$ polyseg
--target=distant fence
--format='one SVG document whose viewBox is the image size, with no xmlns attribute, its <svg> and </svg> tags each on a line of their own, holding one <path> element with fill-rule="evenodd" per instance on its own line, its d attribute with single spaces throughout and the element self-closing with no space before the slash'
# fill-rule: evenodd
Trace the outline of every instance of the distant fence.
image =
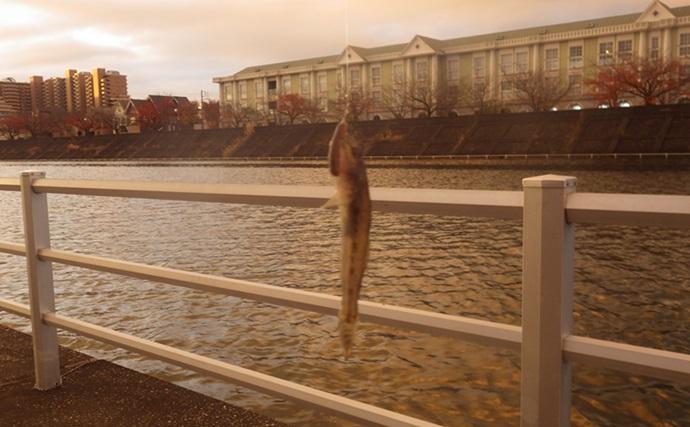
<svg viewBox="0 0 690 427">
<path fill-rule="evenodd" d="M 359 302 L 362 321 L 514 349 L 521 350 L 521 414 L 522 426 L 569 426 L 571 398 L 571 362 L 575 361 L 673 381 L 690 383 L 690 355 L 572 335 L 574 231 L 575 223 L 690 228 L 690 196 L 575 193 L 576 178 L 547 175 L 523 179 L 523 191 L 412 190 L 408 189 L 372 188 L 373 210 L 386 212 L 480 217 L 523 220 L 522 327 L 366 301 Z M 44 172 L 26 171 L 17 178 L 0 178 L 0 191 L 21 192 L 25 244 L 0 241 L 0 252 L 27 257 L 29 306 L 0 298 L 0 309 L 31 319 L 36 383 L 36 389 L 47 390 L 61 384 L 56 327 L 189 369 L 366 423 L 390 426 L 430 426 L 434 424 L 206 357 L 64 316 L 55 312 L 52 262 L 64 264 L 331 315 L 337 315 L 341 298 L 331 295 L 70 252 L 51 248 L 47 194 L 61 194 L 317 208 L 331 196 L 330 187 L 160 183 L 152 182 L 84 181 L 46 179 Z"/>
<path fill-rule="evenodd" d="M 377 158 L 425 158 L 437 156 L 494 156 L 497 160 L 502 156 L 622 155 L 690 153 L 690 105 L 662 106 L 551 112 L 466 116 L 445 118 L 369 121 L 356 123 L 353 128 L 366 147 L 366 155 Z M 95 136 L 70 139 L 39 139 L 24 141 L 0 141 L 0 159 L 52 159 L 192 159 L 293 158 L 302 159 L 326 157 L 328 143 L 334 128 L 332 123 L 256 127 L 249 136 L 241 129 L 230 129 Z"/>
</svg>

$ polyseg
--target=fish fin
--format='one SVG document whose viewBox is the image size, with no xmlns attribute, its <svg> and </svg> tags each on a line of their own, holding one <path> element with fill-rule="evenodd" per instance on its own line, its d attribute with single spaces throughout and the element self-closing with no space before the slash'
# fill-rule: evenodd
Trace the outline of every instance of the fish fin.
<svg viewBox="0 0 690 427">
<path fill-rule="evenodd" d="M 341 204 L 340 202 L 340 198 L 338 193 L 335 193 L 325 204 L 320 207 L 323 208 L 333 208 L 337 207 Z"/>
</svg>

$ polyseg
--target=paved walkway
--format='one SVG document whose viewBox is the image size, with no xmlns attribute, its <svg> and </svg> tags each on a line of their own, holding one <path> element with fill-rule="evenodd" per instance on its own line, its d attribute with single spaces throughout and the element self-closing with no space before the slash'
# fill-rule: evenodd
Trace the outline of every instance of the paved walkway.
<svg viewBox="0 0 690 427">
<path fill-rule="evenodd" d="M 257 426 L 266 427 L 284 425 L 270 419 L 223 402 L 108 362 L 91 358 L 83 354 L 64 348 L 60 352 L 63 378 L 63 385 L 55 390 L 41 392 L 33 389 L 34 384 L 31 339 L 28 335 L 0 326 L 0 426 L 89 426 L 200 426 Z"/>
</svg>

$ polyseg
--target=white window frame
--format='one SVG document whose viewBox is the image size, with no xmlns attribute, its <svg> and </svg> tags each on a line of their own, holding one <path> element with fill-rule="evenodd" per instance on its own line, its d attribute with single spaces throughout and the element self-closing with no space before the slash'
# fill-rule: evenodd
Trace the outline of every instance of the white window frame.
<svg viewBox="0 0 690 427">
<path fill-rule="evenodd" d="M 453 56 L 448 58 L 447 57 L 446 66 L 446 70 L 447 80 L 450 82 L 455 83 L 459 82 L 460 78 L 460 60 L 459 56 Z M 455 76 L 452 75 L 451 71 L 455 71 Z M 455 64 L 454 69 L 450 64 Z"/>
<path fill-rule="evenodd" d="M 322 73 L 318 73 L 316 77 L 317 81 L 317 92 L 320 96 L 324 94 L 327 94 L 328 90 L 328 77 L 327 73 L 323 72 Z M 322 77 L 325 84 L 323 88 L 321 85 Z"/>
<path fill-rule="evenodd" d="M 380 63 L 375 65 L 370 66 L 370 78 L 371 86 L 374 87 L 380 87 L 382 83 L 382 74 L 381 67 Z M 374 73 L 375 69 L 378 73 L 378 77 L 375 77 Z"/>
<path fill-rule="evenodd" d="M 351 67 L 349 70 L 349 77 L 348 75 L 349 83 L 351 88 L 357 88 L 361 86 L 362 80 L 362 76 L 361 69 L 358 67 Z M 356 80 L 353 77 L 355 72 L 357 76 Z"/>
<path fill-rule="evenodd" d="M 239 96 L 240 100 L 246 100 L 247 98 L 247 81 L 240 81 L 238 84 L 238 88 Z"/>
<path fill-rule="evenodd" d="M 482 54 L 477 54 L 472 56 L 472 75 L 474 79 L 484 79 L 486 75 L 486 57 L 485 53 L 480 53 Z M 477 60 L 480 60 L 481 64 L 481 73 L 477 73 L 478 68 L 477 65 Z"/>
<path fill-rule="evenodd" d="M 571 90 L 569 94 L 570 95 L 581 95 L 583 92 L 584 79 L 583 74 L 579 72 L 574 72 L 576 73 L 570 73 L 568 76 L 568 82 L 571 86 Z M 579 78 L 579 84 L 575 85 L 572 84 L 572 80 L 575 76 Z"/>
<path fill-rule="evenodd" d="M 510 75 L 514 74 L 515 64 L 514 52 L 511 50 L 507 51 L 500 51 L 498 55 L 499 69 L 501 76 L 506 75 Z M 505 64 L 503 60 L 510 57 L 510 64 Z"/>
<path fill-rule="evenodd" d="M 629 61 L 633 59 L 634 55 L 634 40 L 632 36 L 625 36 L 623 37 L 617 37 L 615 45 L 615 56 L 617 61 L 620 62 Z M 621 43 L 627 43 L 630 42 L 630 50 L 628 55 L 624 58 L 622 55 L 620 48 Z"/>
<path fill-rule="evenodd" d="M 524 48 L 515 50 L 514 65 L 514 69 L 516 73 L 525 73 L 529 72 L 530 68 L 530 63 L 529 48 Z M 524 69 L 521 69 L 520 65 L 518 62 L 518 56 L 524 54 L 526 60 Z"/>
<path fill-rule="evenodd" d="M 429 81 L 429 62 L 426 58 L 420 59 L 415 60 L 414 66 L 415 76 L 415 81 L 421 83 L 425 83 Z M 423 73 L 420 73 L 420 70 L 423 70 Z"/>
<path fill-rule="evenodd" d="M 255 98 L 264 98 L 263 84 L 263 80 L 254 80 L 254 86 Z"/>
<path fill-rule="evenodd" d="M 397 61 L 392 63 L 391 74 L 392 72 L 392 79 L 394 83 L 403 83 L 405 80 L 405 66 L 404 62 L 400 61 Z M 401 71 L 400 76 L 396 75 L 396 68 L 398 68 L 399 66 Z"/>
<path fill-rule="evenodd" d="M 290 76 L 283 76 L 281 79 L 281 87 L 284 93 L 292 93 L 292 77 Z M 286 86 L 286 82 L 288 83 Z"/>
<path fill-rule="evenodd" d="M 600 66 L 605 66 L 614 64 L 615 60 L 615 46 L 616 44 L 614 38 L 607 38 L 603 39 L 597 39 L 597 64 Z M 601 47 L 605 44 L 611 43 L 611 47 L 608 53 L 602 53 Z"/>
<path fill-rule="evenodd" d="M 309 97 L 310 95 L 310 80 L 309 75 L 305 74 L 299 76 L 299 92 L 300 96 L 305 97 Z"/>
<path fill-rule="evenodd" d="M 580 42 L 575 42 L 577 43 L 572 43 L 568 45 L 568 63 L 569 69 L 580 69 L 584 68 L 584 43 Z M 580 48 L 580 56 L 572 56 L 572 48 Z"/>
<path fill-rule="evenodd" d="M 553 44 L 544 46 L 544 68 L 543 68 L 545 72 L 557 72 L 560 68 L 560 49 L 558 45 Z M 549 51 L 556 51 L 555 58 L 548 58 Z"/>
<path fill-rule="evenodd" d="M 684 58 L 686 57 L 690 57 L 690 30 L 686 29 L 678 32 L 678 57 Z M 683 45 L 682 43 L 683 39 L 683 36 L 687 36 L 687 44 Z"/>
<path fill-rule="evenodd" d="M 658 32 L 653 32 L 649 34 L 648 41 L 648 51 L 644 53 L 651 59 L 661 59 L 661 34 Z M 657 45 L 655 49 L 652 42 L 655 38 L 657 41 Z"/>
</svg>

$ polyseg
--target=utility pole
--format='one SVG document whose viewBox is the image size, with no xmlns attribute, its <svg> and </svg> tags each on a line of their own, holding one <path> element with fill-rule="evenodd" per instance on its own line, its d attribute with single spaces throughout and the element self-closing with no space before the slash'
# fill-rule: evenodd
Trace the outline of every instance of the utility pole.
<svg viewBox="0 0 690 427">
<path fill-rule="evenodd" d="M 200 106 L 199 106 L 202 123 L 202 129 L 206 129 L 206 123 L 204 105 L 204 98 L 205 94 L 208 98 L 208 93 L 202 89 L 200 92 Z"/>
</svg>

